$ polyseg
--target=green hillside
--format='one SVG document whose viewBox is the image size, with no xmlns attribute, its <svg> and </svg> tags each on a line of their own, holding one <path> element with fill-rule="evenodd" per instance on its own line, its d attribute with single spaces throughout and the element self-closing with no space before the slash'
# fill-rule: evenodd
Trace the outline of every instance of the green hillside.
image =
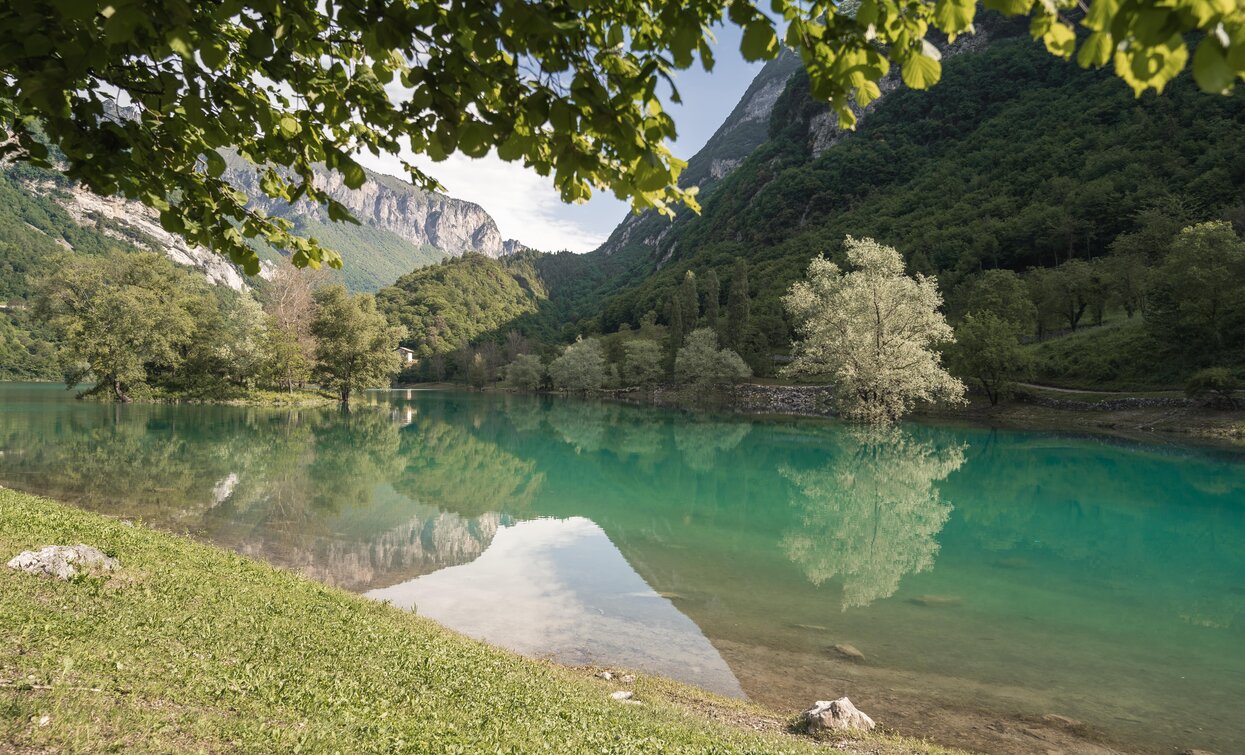
<svg viewBox="0 0 1245 755">
<path fill-rule="evenodd" d="M 0 304 L 5 305 L 0 312 L 0 380 L 55 379 L 60 377 L 51 334 L 33 319 L 27 305 L 34 281 L 48 271 L 51 259 L 69 249 L 82 254 L 99 254 L 111 249 L 134 249 L 135 245 L 107 235 L 106 230 L 122 231 L 122 227 L 103 218 L 96 218 L 94 224 L 82 225 L 75 221 L 54 198 L 55 192 L 66 191 L 67 184 L 58 176 L 26 166 L 14 166 L 0 172 Z M 49 193 L 42 195 L 30 191 L 22 182 L 31 180 L 47 184 Z"/>
<path fill-rule="evenodd" d="M 1119 235 L 1137 230 L 1139 212 L 1156 207 L 1184 223 L 1210 218 L 1245 201 L 1245 97 L 1206 97 L 1185 77 L 1160 96 L 1134 99 L 1130 91 L 1106 73 L 1084 71 L 1055 60 L 1026 37 L 996 41 L 985 51 L 949 58 L 941 85 L 928 92 L 900 90 L 890 94 L 853 135 L 813 159 L 807 147 L 809 113 L 806 76 L 797 75 L 772 116 L 771 139 L 714 191 L 701 215 L 673 228 L 674 259 L 625 292 L 602 291 L 601 326 L 606 332 L 662 306 L 687 270 L 728 269 L 735 256 L 746 256 L 753 265 L 752 281 L 763 308 L 777 299 L 817 253 L 834 254 L 845 235 L 872 236 L 905 252 L 913 269 L 938 273 L 947 288 L 973 271 L 995 267 L 1018 270 L 1104 255 Z"/>
<path fill-rule="evenodd" d="M 353 291 L 375 292 L 412 270 L 437 263 L 446 257 L 446 253 L 432 246 L 412 244 L 391 231 L 369 225 L 327 222 L 302 216 L 294 216 L 295 230 L 298 234 L 313 237 L 341 254 L 344 266 L 339 270 L 326 269 L 328 282 L 340 282 Z M 276 261 L 281 257 L 274 251 L 264 245 L 260 250 L 261 259 Z"/>
<path fill-rule="evenodd" d="M 498 260 L 477 254 L 469 254 L 411 272 L 377 293 L 378 304 L 391 320 L 406 327 L 409 335 L 405 344 L 423 357 L 446 353 L 486 334 L 502 331 L 519 317 L 535 313 L 546 296 L 544 286 L 530 261 L 536 253 L 526 252 Z"/>
<path fill-rule="evenodd" d="M 584 255 L 539 255 L 532 262 L 549 294 L 537 309 L 499 327 L 520 327 L 528 336 L 569 342 L 577 335 L 637 326 L 650 312 L 666 323 L 669 304 L 686 271 L 718 273 L 723 306 L 736 258 L 748 260 L 752 298 L 752 328 L 771 353 L 786 351 L 792 334 L 779 299 L 816 254 L 839 255 L 844 236 L 871 236 L 902 251 L 911 271 L 937 275 L 953 315 L 974 275 L 986 270 L 1072 269 L 1068 261 L 1092 261 L 1091 268 L 1075 268 L 1098 293 L 1074 314 L 1086 326 L 1123 307 L 1143 307 L 1143 294 L 1126 304 L 1115 292 L 1118 257 L 1141 261 L 1140 289 L 1151 288 L 1177 230 L 1206 220 L 1245 218 L 1245 94 L 1214 98 L 1198 92 L 1187 75 L 1177 80 L 1160 96 L 1137 97 L 1110 73 L 1084 70 L 1055 59 L 1028 37 L 1024 26 L 983 17 L 989 43 L 945 59 L 943 81 L 929 92 L 895 88 L 867 115 L 857 131 L 814 154 L 825 106 L 812 101 L 804 72 L 793 75 L 771 114 L 767 141 L 707 192 L 699 217 L 684 211 L 673 223 L 654 217 L 626 220 L 600 250 Z M 1238 344 L 1226 343 L 1216 350 L 1170 350 L 1171 362 L 1163 373 L 1114 367 L 1055 356 L 1056 348 L 1041 349 L 1043 378 L 1056 379 L 1061 365 L 1080 365 L 1068 377 L 1107 385 L 1138 376 L 1142 383 L 1177 383 L 1194 368 L 1237 358 Z M 1140 318 L 1128 327 L 1127 350 L 1113 354 L 1114 361 L 1149 361 L 1164 347 Z M 1061 321 L 1060 304 L 1038 301 L 1037 331 L 1048 335 L 1079 323 Z M 1024 277 L 1039 299 L 1037 276 Z M 1069 346 L 1100 342 L 1082 337 Z"/>
</svg>

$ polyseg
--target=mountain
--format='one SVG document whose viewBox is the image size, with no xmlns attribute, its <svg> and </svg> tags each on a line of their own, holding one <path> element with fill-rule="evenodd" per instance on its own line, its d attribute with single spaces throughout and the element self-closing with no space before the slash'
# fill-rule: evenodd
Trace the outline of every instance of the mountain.
<svg viewBox="0 0 1245 755">
<path fill-rule="evenodd" d="M 344 268 L 338 275 L 351 289 L 374 291 L 395 281 L 398 277 L 417 268 L 466 253 L 476 253 L 495 258 L 524 248 L 517 240 L 503 239 L 493 218 L 477 204 L 417 188 L 406 181 L 368 170 L 366 182 L 358 189 L 346 188 L 340 175 L 325 170 L 316 174 L 316 185 L 347 207 L 361 224 L 357 225 L 331 222 L 322 208 L 304 200 L 292 205 L 263 196 L 256 171 L 236 156 L 228 157 L 225 177 L 253 198 L 253 205 L 271 214 L 292 220 L 298 233 L 312 236 L 343 254 Z M 277 253 L 261 248 L 261 257 L 274 261 Z"/>
<path fill-rule="evenodd" d="M 722 127 L 690 163 L 683 180 L 702 186 L 702 214 L 682 212 L 673 222 L 649 213 L 626 218 L 600 248 L 587 254 L 537 254 L 529 257 L 546 297 L 528 303 L 523 314 L 476 338 L 494 338 L 515 327 L 529 337 L 566 342 L 581 334 L 610 333 L 625 325 L 635 327 L 651 312 L 660 320 L 685 273 L 716 271 L 725 297 L 737 258 L 748 261 L 755 369 L 770 369 L 768 354 L 788 348 L 792 333 L 779 299 L 818 253 L 836 258 L 846 235 L 873 237 L 902 251 L 911 271 L 936 275 L 949 302 L 960 284 L 986 268 L 1025 270 L 1106 257 L 1115 243 L 1146 235 L 1151 228 L 1176 228 L 1225 216 L 1245 225 L 1245 91 L 1221 97 L 1200 93 L 1187 73 L 1173 81 L 1162 94 L 1137 97 L 1108 71 L 1088 71 L 1055 58 L 1029 36 L 1025 24 L 982 11 L 975 34 L 942 44 L 943 80 L 929 91 L 909 91 L 894 74 L 882 82 L 883 96 L 862 111 L 857 130 L 841 132 L 826 105 L 811 98 L 807 75 L 788 57 L 766 65 Z M 483 308 L 489 302 L 473 301 L 461 306 Z"/>
<path fill-rule="evenodd" d="M 1186 74 L 1161 94 L 1137 98 L 1107 71 L 1087 71 L 1053 58 L 1017 24 L 986 15 L 977 34 L 944 48 L 943 81 L 929 91 L 911 91 L 890 80 L 853 133 L 838 132 L 825 105 L 810 98 L 807 75 L 797 70 L 772 108 L 765 141 L 711 188 L 699 216 L 684 212 L 650 243 L 609 245 L 574 261 L 575 281 L 550 274 L 548 310 L 583 331 L 611 332 L 624 323 L 634 325 L 650 310 L 660 315 L 687 269 L 701 275 L 715 268 L 726 292 L 734 259 L 744 256 L 751 264 L 754 321 L 774 349 L 784 349 L 791 335 L 778 299 L 817 253 L 836 254 L 845 235 L 872 236 L 901 250 L 913 270 L 938 274 L 946 291 L 976 271 L 997 266 L 1017 270 L 1104 255 L 1117 237 L 1137 231 L 1147 214 L 1164 213 L 1183 224 L 1218 217 L 1245 200 L 1245 94 L 1223 97 L 1201 94 Z M 572 265 L 549 257 L 536 263 L 543 273 Z"/>
<path fill-rule="evenodd" d="M 345 263 L 341 271 L 330 274 L 354 290 L 375 291 L 416 268 L 469 252 L 496 258 L 525 248 L 518 241 L 503 239 L 493 218 L 477 204 L 420 189 L 399 179 L 368 171 L 366 183 L 356 191 L 345 187 L 338 175 L 325 171 L 316 175 L 317 183 L 351 210 L 360 224 L 330 223 L 322 209 L 303 200 L 292 206 L 263 197 L 256 173 L 234 155 L 227 159 L 227 179 L 256 199 L 253 204 L 271 214 L 291 219 L 299 233 L 311 235 L 340 252 Z M 4 192 L 11 200 L 0 212 L 16 216 L 11 245 L 79 249 L 116 245 L 160 251 L 177 263 L 199 270 L 210 282 L 239 290 L 250 284 L 245 275 L 226 259 L 162 229 L 155 212 L 137 202 L 115 197 L 102 197 L 64 180 L 59 174 L 13 164 L 3 170 Z M 280 258 L 276 251 L 258 244 L 260 257 L 271 263 Z M 38 216 L 34 223 L 22 213 Z M 16 237 L 36 234 L 22 241 Z"/>
</svg>

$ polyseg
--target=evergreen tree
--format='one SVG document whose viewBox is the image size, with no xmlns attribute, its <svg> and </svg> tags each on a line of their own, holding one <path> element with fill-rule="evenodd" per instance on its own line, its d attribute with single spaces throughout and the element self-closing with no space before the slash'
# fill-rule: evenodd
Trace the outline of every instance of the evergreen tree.
<svg viewBox="0 0 1245 755">
<path fill-rule="evenodd" d="M 751 303 L 750 299 L 747 261 L 741 257 L 736 260 L 728 296 L 726 332 L 728 345 L 737 351 L 743 349 L 749 325 Z"/>
<path fill-rule="evenodd" d="M 699 295 L 695 273 L 689 270 L 685 274 L 679 296 L 679 305 L 682 309 L 683 324 L 685 331 L 689 332 L 696 328 L 700 314 Z"/>
<path fill-rule="evenodd" d="M 705 277 L 704 310 L 706 326 L 721 336 L 719 318 L 720 283 L 715 270 L 710 269 Z"/>
<path fill-rule="evenodd" d="M 681 307 L 677 293 L 670 302 L 670 318 L 668 339 L 666 343 L 668 371 L 673 369 L 674 360 L 678 350 L 682 346 L 685 334 L 685 326 L 682 305 Z"/>
</svg>

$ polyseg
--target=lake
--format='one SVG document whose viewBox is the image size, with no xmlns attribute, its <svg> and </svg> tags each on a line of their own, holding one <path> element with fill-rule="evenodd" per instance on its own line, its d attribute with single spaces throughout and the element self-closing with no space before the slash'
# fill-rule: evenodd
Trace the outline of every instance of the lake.
<svg viewBox="0 0 1245 755">
<path fill-rule="evenodd" d="M 1245 457 L 1231 452 L 1056 434 L 914 424 L 876 431 L 813 419 L 762 419 L 540 397 L 425 391 L 372 392 L 354 412 L 194 406 L 108 405 L 75 401 L 59 385 L 0 385 L 0 483 L 196 537 L 429 616 L 457 630 L 538 658 L 646 670 L 793 712 L 844 694 L 889 729 L 989 752 L 1245 751 Z"/>
</svg>

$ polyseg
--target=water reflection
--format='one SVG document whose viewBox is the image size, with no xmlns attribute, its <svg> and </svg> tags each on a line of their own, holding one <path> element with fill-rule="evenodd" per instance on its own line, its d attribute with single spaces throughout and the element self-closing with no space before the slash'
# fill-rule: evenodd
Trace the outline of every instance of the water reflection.
<svg viewBox="0 0 1245 755">
<path fill-rule="evenodd" d="M 862 607 L 895 594 L 903 576 L 931 569 L 939 547 L 937 539 L 953 508 L 943 500 L 936 485 L 964 463 L 964 446 L 919 439 L 899 426 L 880 429 L 854 428 L 838 433 L 835 444 L 828 451 L 829 461 L 819 469 L 803 470 L 784 464 L 779 472 L 796 486 L 792 504 L 803 512 L 799 525 L 783 537 L 783 548 L 815 586 L 837 576 L 842 582 L 842 608 Z"/>
<path fill-rule="evenodd" d="M 0 483 L 38 491 L 201 537 L 353 590 L 377 590 L 464 629 L 536 655 L 639 666 L 788 708 L 847 693 L 891 727 L 988 752 L 1025 751 L 1025 746 L 1077 752 L 1080 742 L 1042 722 L 1048 712 L 1083 720 L 1094 737 L 1135 749 L 1245 751 L 1239 700 L 1245 696 L 1245 466 L 1233 456 L 1129 446 L 1044 434 L 907 426 L 876 433 L 796 420 L 753 422 L 611 404 L 476 394 L 380 394 L 347 417 L 333 410 L 275 411 L 202 407 L 110 407 L 66 401 L 57 390 L 0 387 Z M 846 659 L 829 649 L 844 642 L 858 647 L 866 660 Z"/>
<path fill-rule="evenodd" d="M 419 612 L 467 634 L 531 655 L 573 664 L 603 664 L 642 669 L 701 686 L 726 695 L 744 695 L 730 668 L 696 625 L 644 581 L 597 525 L 581 516 L 565 520 L 541 519 L 518 523 L 500 530 L 487 550 L 471 563 L 446 569 L 366 594 Z"/>
</svg>

